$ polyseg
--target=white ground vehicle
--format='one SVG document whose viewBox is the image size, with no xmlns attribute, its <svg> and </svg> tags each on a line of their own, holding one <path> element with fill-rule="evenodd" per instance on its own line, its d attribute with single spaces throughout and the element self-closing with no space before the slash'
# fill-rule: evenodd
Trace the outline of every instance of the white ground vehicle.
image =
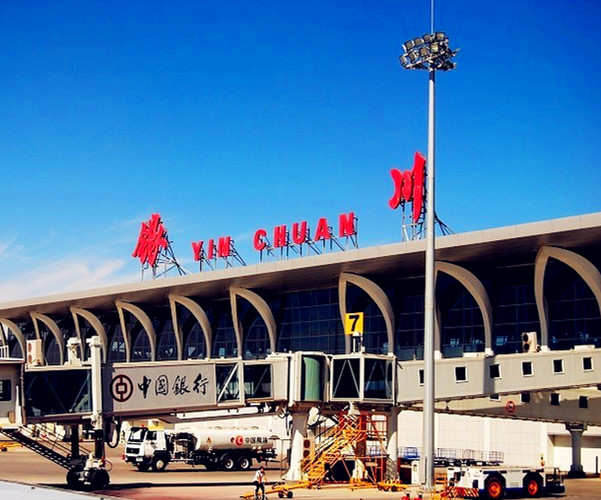
<svg viewBox="0 0 601 500">
<path fill-rule="evenodd" d="M 495 466 L 455 466 L 447 468 L 447 480 L 449 485 L 469 489 L 478 490 L 479 496 L 483 498 L 498 499 L 508 494 L 524 497 L 537 497 L 543 494 L 564 493 L 564 488 L 558 468 L 534 468 L 506 467 L 502 465 Z"/>
<path fill-rule="evenodd" d="M 151 466 L 154 471 L 163 471 L 171 461 L 195 465 L 203 465 L 210 470 L 247 470 L 251 468 L 253 459 L 266 462 L 276 457 L 275 441 L 279 438 L 268 430 L 255 427 L 245 428 L 193 428 L 176 431 L 165 430 L 160 428 L 132 427 L 126 444 L 124 457 L 125 461 L 133 464 L 141 471 L 147 471 Z"/>
</svg>

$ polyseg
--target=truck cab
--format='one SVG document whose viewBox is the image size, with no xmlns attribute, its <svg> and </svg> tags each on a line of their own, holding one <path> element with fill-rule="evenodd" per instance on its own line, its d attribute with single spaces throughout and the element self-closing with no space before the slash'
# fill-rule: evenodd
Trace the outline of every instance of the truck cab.
<svg viewBox="0 0 601 500">
<path fill-rule="evenodd" d="M 169 442 L 164 430 L 160 428 L 132 427 L 126 445 L 124 457 L 125 461 L 134 464 L 141 471 L 146 471 L 150 468 L 157 472 L 165 469 L 170 460 Z"/>
</svg>

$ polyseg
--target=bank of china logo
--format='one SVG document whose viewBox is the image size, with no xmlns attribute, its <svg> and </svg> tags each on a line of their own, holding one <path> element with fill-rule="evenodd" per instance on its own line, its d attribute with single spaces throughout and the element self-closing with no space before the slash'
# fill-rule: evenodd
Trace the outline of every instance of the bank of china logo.
<svg viewBox="0 0 601 500">
<path fill-rule="evenodd" d="M 162 222 L 159 214 L 153 214 L 148 222 L 143 222 L 138 240 L 132 256 L 138 258 L 143 265 L 147 264 L 152 267 L 156 267 L 157 258 L 161 250 L 167 248 L 168 244 L 166 237 L 166 231 Z"/>
<path fill-rule="evenodd" d="M 412 217 L 414 223 L 418 222 L 422 212 L 423 203 L 424 185 L 425 169 L 426 159 L 421 153 L 416 152 L 414 156 L 414 164 L 412 170 L 401 171 L 397 169 L 391 169 L 390 171 L 394 184 L 394 193 L 389 201 L 389 205 L 392 209 L 396 209 L 400 205 L 404 206 L 405 202 L 412 202 Z"/>
</svg>

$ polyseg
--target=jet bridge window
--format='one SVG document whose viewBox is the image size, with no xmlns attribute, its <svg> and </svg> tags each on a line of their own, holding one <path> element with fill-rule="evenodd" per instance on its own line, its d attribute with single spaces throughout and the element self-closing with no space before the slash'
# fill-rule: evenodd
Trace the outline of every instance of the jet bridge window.
<svg viewBox="0 0 601 500">
<path fill-rule="evenodd" d="M 12 393 L 11 388 L 12 384 L 10 379 L 2 379 L 4 380 L 0 380 L 0 401 L 10 401 L 12 398 Z"/>
<path fill-rule="evenodd" d="M 489 370 L 490 378 L 492 379 L 500 379 L 501 377 L 500 364 L 493 364 L 489 366 Z"/>
<path fill-rule="evenodd" d="M 272 398 L 272 387 L 271 364 L 250 364 L 244 366 L 244 375 L 245 397 L 250 399 L 255 398 L 263 399 L 268 398 Z"/>
<path fill-rule="evenodd" d="M 456 382 L 467 382 L 467 367 L 465 366 L 458 366 L 456 367 L 455 368 L 455 378 Z"/>
<path fill-rule="evenodd" d="M 66 370 L 38 371 L 31 371 L 25 372 L 24 385 L 26 413 L 28 417 L 39 417 L 49 415 L 87 413 L 91 412 L 91 389 L 90 370 L 82 370 L 64 369 Z"/>
<path fill-rule="evenodd" d="M 556 359 L 554 360 L 553 361 L 553 372 L 556 373 L 564 373 L 563 360 L 564 359 Z"/>
<path fill-rule="evenodd" d="M 584 357 L 582 360 L 583 371 L 589 371 L 593 370 L 593 366 L 592 357 Z"/>
</svg>

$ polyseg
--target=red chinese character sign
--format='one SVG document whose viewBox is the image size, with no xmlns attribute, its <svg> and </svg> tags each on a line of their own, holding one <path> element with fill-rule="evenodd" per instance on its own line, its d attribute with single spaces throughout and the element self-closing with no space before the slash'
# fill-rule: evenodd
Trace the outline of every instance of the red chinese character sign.
<svg viewBox="0 0 601 500">
<path fill-rule="evenodd" d="M 394 184 L 394 193 L 392 197 L 389 201 L 389 205 L 392 209 L 396 209 L 400 205 L 404 208 L 405 202 L 412 202 L 413 205 L 412 216 L 413 223 L 417 223 L 421 216 L 423 207 L 424 183 L 426 158 L 417 151 L 414 156 L 414 160 L 413 169 L 402 172 L 397 169 L 392 169 L 390 171 Z"/>
<path fill-rule="evenodd" d="M 132 256 L 139 259 L 142 265 L 142 272 L 149 266 L 152 270 L 153 277 L 157 277 L 156 269 L 160 263 L 165 264 L 165 270 L 162 274 L 166 274 L 170 269 L 177 268 L 179 275 L 188 274 L 178 263 L 173 252 L 167 235 L 167 231 L 163 224 L 159 214 L 152 214 L 151 218 L 146 222 L 142 222 L 141 228 L 137 243 Z"/>
<path fill-rule="evenodd" d="M 139 259 L 142 265 L 148 264 L 151 267 L 156 267 L 157 262 L 157 258 L 161 249 L 166 249 L 168 246 L 168 241 L 166 237 L 166 231 L 162 222 L 159 214 L 153 214 L 148 222 L 143 222 L 135 249 L 132 256 Z"/>
</svg>

